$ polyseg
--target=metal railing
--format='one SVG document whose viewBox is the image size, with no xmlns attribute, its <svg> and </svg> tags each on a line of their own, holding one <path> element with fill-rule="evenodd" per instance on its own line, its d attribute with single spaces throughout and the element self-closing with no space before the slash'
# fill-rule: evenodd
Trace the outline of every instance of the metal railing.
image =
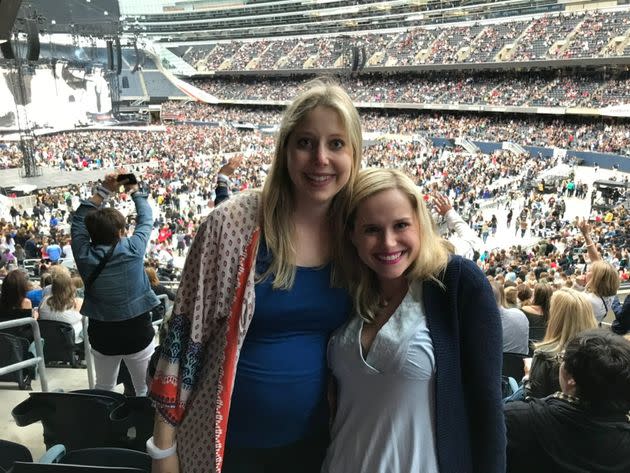
<svg viewBox="0 0 630 473">
<path fill-rule="evenodd" d="M 164 319 L 167 318 L 169 314 L 172 309 L 172 305 L 169 300 L 167 295 L 166 294 L 162 294 L 157 296 L 157 297 L 164 306 L 165 308 L 165 312 L 163 318 L 161 319 L 156 320 L 152 322 L 152 325 L 157 329 L 160 327 Z"/>
<path fill-rule="evenodd" d="M 88 378 L 88 384 L 90 389 L 95 389 L 95 380 L 93 358 L 91 347 L 89 340 L 88 332 L 89 318 L 83 315 L 82 319 L 83 333 L 84 353 L 87 370 Z"/>
<path fill-rule="evenodd" d="M 0 368 L 0 375 L 8 374 L 19 370 L 25 368 L 37 365 L 39 373 L 42 392 L 48 392 L 48 383 L 44 357 L 42 340 L 37 320 L 31 317 L 22 318 L 0 322 L 0 330 L 10 328 L 21 326 L 30 325 L 33 333 L 36 356 L 33 358 L 5 366 Z"/>
</svg>

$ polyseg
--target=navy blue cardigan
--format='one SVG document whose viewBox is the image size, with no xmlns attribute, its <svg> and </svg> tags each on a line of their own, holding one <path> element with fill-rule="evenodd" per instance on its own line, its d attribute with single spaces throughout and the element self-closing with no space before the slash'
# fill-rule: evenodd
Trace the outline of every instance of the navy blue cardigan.
<svg viewBox="0 0 630 473">
<path fill-rule="evenodd" d="M 423 283 L 423 298 L 428 325 L 434 348 L 436 363 L 436 433 L 438 462 L 440 471 L 446 473 L 504 473 L 506 466 L 506 441 L 501 392 L 502 348 L 502 330 L 499 312 L 490 285 L 483 273 L 472 261 L 453 255 L 442 278 L 445 288 L 430 280 Z"/>
</svg>

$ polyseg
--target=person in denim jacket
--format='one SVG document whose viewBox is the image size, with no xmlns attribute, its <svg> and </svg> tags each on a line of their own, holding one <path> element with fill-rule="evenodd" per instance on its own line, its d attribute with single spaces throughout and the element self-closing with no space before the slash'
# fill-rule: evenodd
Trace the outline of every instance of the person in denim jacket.
<svg viewBox="0 0 630 473">
<path fill-rule="evenodd" d="M 149 194 L 139 191 L 138 185 L 117 181 L 117 172 L 106 176 L 102 185 L 97 186 L 94 194 L 90 199 L 82 201 L 73 218 L 71 228 L 72 248 L 78 271 L 85 284 L 85 298 L 80 312 L 90 319 L 88 334 L 94 359 L 97 389 L 114 390 L 121 360 L 124 360 L 132 379 L 137 395 L 146 395 L 147 389 L 145 378 L 147 366 L 154 349 L 154 332 L 151 322 L 151 310 L 160 304 L 152 290 L 144 270 L 144 257 L 153 223 L 152 212 L 147 200 Z M 118 210 L 104 205 L 112 193 L 117 192 L 122 184 L 133 201 L 137 212 L 135 229 L 132 236 L 126 236 L 125 218 Z M 94 279 L 94 272 L 104 257 L 108 260 Z"/>
</svg>

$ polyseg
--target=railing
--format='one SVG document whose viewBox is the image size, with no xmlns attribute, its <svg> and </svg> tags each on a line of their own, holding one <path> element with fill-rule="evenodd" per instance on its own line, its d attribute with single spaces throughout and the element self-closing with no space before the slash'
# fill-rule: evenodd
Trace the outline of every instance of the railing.
<svg viewBox="0 0 630 473">
<path fill-rule="evenodd" d="M 91 350 L 91 346 L 89 341 L 88 330 L 89 321 L 88 317 L 84 316 L 82 318 L 83 331 L 84 351 L 85 360 L 87 369 L 89 389 L 95 389 L 95 381 L 93 361 L 93 356 Z"/>
<path fill-rule="evenodd" d="M 0 375 L 4 375 L 21 369 L 37 365 L 39 373 L 42 392 L 48 392 L 48 384 L 44 357 L 42 339 L 37 321 L 31 317 L 25 317 L 0 323 L 0 330 L 19 326 L 30 325 L 33 333 L 36 353 L 36 357 L 9 365 L 0 368 Z"/>
<path fill-rule="evenodd" d="M 157 297 L 164 306 L 165 310 L 164 317 L 161 319 L 156 320 L 152 322 L 152 325 L 157 329 L 160 327 L 163 322 L 164 318 L 167 318 L 170 309 L 172 309 L 172 306 L 169 306 L 169 300 L 167 295 L 166 294 L 162 294 L 157 296 Z"/>
<path fill-rule="evenodd" d="M 23 266 L 28 272 L 30 276 L 35 275 L 35 268 L 40 264 L 41 260 L 41 258 L 33 258 L 31 259 L 25 259 L 23 262 Z M 60 258 L 57 260 L 57 264 L 62 264 L 68 259 L 66 258 Z M 70 259 L 73 263 L 74 265 L 74 260 Z"/>
</svg>

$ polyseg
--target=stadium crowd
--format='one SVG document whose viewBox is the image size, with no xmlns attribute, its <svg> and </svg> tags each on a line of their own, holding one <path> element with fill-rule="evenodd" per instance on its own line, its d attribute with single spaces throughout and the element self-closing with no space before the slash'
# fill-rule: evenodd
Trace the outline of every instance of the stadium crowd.
<svg viewBox="0 0 630 473">
<path fill-rule="evenodd" d="M 212 128 L 212 133 L 207 133 L 204 128 L 189 126 L 172 126 L 162 133 L 96 132 L 90 137 L 90 133 L 55 135 L 49 138 L 47 152 L 60 156 L 77 155 L 62 163 L 66 169 L 78 169 L 86 165 L 107 168 L 134 163 L 115 157 L 123 155 L 120 146 L 128 146 L 134 153 L 136 163 L 148 162 L 143 178 L 153 193 L 153 200 L 157 213 L 153 239 L 158 245 L 149 247 L 159 253 L 165 244 L 167 251 L 174 252 L 184 237 L 189 240 L 203 216 L 209 211 L 213 201 L 213 177 L 226 159 L 237 155 L 243 162 L 234 176 L 233 190 L 261 187 L 270 163 L 272 138 L 256 131 L 236 131 L 227 127 Z M 490 231 L 496 231 L 497 224 L 489 219 L 483 209 L 489 203 L 511 208 L 515 233 L 533 235 L 542 238 L 553 236 L 554 241 L 565 240 L 559 250 L 574 249 L 580 238 L 573 238 L 576 229 L 568 222 L 563 222 L 561 208 L 565 197 L 590 197 L 590 191 L 584 184 L 569 177 L 553 184 L 558 197 L 550 199 L 532 189 L 532 184 L 541 173 L 557 164 L 556 160 L 517 155 L 506 150 L 500 150 L 491 155 L 470 155 L 458 147 L 447 149 L 430 145 L 427 140 L 417 137 L 404 140 L 378 139 L 364 148 L 364 163 L 369 166 L 398 168 L 410 175 L 427 195 L 437 191 L 448 196 L 457 210 L 484 240 Z M 24 250 L 26 258 L 39 258 L 46 243 L 53 240 L 62 246 L 68 241 L 67 226 L 79 199 L 89 194 L 91 184 L 38 190 L 33 208 L 15 208 L 11 210 L 12 220 L 4 222 L 3 235 L 18 235 L 18 242 Z M 624 211 L 620 210 L 616 220 L 596 229 L 597 243 L 607 243 L 602 235 L 625 235 L 628 229 Z M 604 252 L 606 258 L 627 261 L 627 250 L 615 240 L 616 244 Z M 440 118 L 422 121 L 427 132 L 440 131 Z M 123 193 L 114 203 L 129 211 L 127 197 Z M 481 260 L 485 265 L 506 251 L 490 253 Z M 170 229 L 170 240 L 157 235 L 165 225 Z M 117 150 L 101 161 L 100 148 Z M 388 131 L 405 134 L 414 127 L 408 124 L 409 129 L 392 129 Z M 29 243 L 27 251 L 24 243 L 32 236 L 38 250 Z M 371 121 L 368 115 L 363 122 L 369 130 Z M 518 264 L 530 263 L 531 253 Z M 504 271 L 516 261 L 505 261 Z M 143 141 L 133 142 L 133 137 L 143 137 Z M 378 116 L 384 126 L 389 121 Z M 515 252 L 520 259 L 526 254 Z M 521 215 L 523 208 L 530 210 Z M 621 263 L 622 270 L 628 263 Z"/>
<path fill-rule="evenodd" d="M 583 76 L 562 74 L 557 72 L 516 73 L 475 73 L 471 74 L 438 72 L 422 74 L 370 75 L 365 74 L 353 79 L 342 79 L 344 86 L 357 103 L 431 103 L 542 107 L 574 107 L 601 108 L 625 103 L 625 95 L 630 87 L 630 77 L 624 72 L 608 75 L 602 71 Z M 261 100 L 286 101 L 298 91 L 304 80 L 294 79 L 253 79 L 234 78 L 228 79 L 195 80 L 193 84 L 222 100 Z"/>
<path fill-rule="evenodd" d="M 500 151 L 492 155 L 466 153 L 459 148 L 445 149 L 429 145 L 427 139 L 407 137 L 408 141 L 382 139 L 365 144 L 364 164 L 371 167 L 397 168 L 409 175 L 421 190 L 446 234 L 455 241 L 459 233 L 448 234 L 446 219 L 451 207 L 464 218 L 474 237 L 466 257 L 473 259 L 496 289 L 503 330 L 503 352 L 511 352 L 511 342 L 523 346 L 522 356 L 533 355 L 529 376 L 517 390 L 504 388 L 508 432 L 516 422 L 524 422 L 515 411 L 524 395 L 531 395 L 545 383 L 540 403 L 553 403 L 562 387 L 551 375 L 540 375 L 543 364 L 550 374 L 559 370 L 557 354 L 567 350 L 567 360 L 571 360 L 571 340 L 556 340 L 563 323 L 579 337 L 588 337 L 560 318 L 558 301 L 565 293 L 584 301 L 588 328 L 595 327 L 610 309 L 617 318 L 613 329 L 620 334 L 630 329 L 630 317 L 621 315 L 628 309 L 616 296 L 617 288 L 630 277 L 630 216 L 623 204 L 592 214 L 592 223 L 565 219 L 566 199 L 588 199 L 589 187 L 570 176 L 547 184 L 536 179 L 554 165 L 557 161 Z M 144 171 L 132 164 L 129 170 L 137 173 L 148 191 L 154 221 L 144 258 L 147 274 L 179 282 L 176 260 L 185 257 L 204 217 L 212 210 L 217 173 L 231 175 L 230 189 L 233 194 L 250 187 L 260 187 L 267 174 L 271 156 L 269 136 L 252 131 L 237 131 L 222 126 L 207 133 L 201 127 L 174 126 L 161 133 L 144 134 L 151 139 L 132 143 L 135 133 L 96 132 L 90 145 L 89 135 L 77 137 L 63 135 L 48 143 L 52 155 L 67 156 L 70 148 L 75 155 L 63 165 L 71 169 L 83 160 L 110 169 L 121 162 L 122 144 L 113 146 L 112 142 L 122 138 L 139 162 L 150 160 Z M 0 277 L 4 278 L 2 292 L 8 292 L 26 260 L 37 259 L 33 276 L 40 276 L 40 282 L 30 282 L 20 304 L 35 308 L 33 315 L 45 318 L 61 280 L 72 291 L 74 308 L 83 284 L 73 281 L 59 265 L 72 266 L 73 255 L 68 232 L 80 198 L 91 197 L 95 183 L 77 185 L 38 190 L 33 208 L 10 208 L 10 220 L 0 219 Z M 110 195 L 110 203 L 126 217 L 126 234 L 131 236 L 137 224 L 131 195 L 123 190 Z M 521 244 L 500 248 L 491 247 L 489 239 L 502 224 L 493 212 L 501 206 L 508 210 L 505 226 Z M 613 283 L 595 287 L 592 271 L 601 266 L 613 276 Z M 606 338 L 607 347 L 621 342 L 603 329 L 592 337 Z M 372 124 L 365 116 L 366 127 L 385 126 L 386 119 L 379 115 Z M 520 445 L 508 442 L 508 462 L 520 457 L 513 450 Z M 117 150 L 98 163 L 100 152 L 111 148 Z M 220 147 L 216 138 L 231 140 L 231 146 Z M 158 293 L 158 279 L 151 289 Z M 605 312 L 599 311 L 600 298 Z M 533 238 L 536 245 L 525 244 Z M 533 188 L 526 184 L 538 182 Z"/>
<path fill-rule="evenodd" d="M 346 60 L 352 46 L 364 49 L 367 67 L 400 66 L 452 63 L 479 63 L 499 61 L 527 61 L 541 59 L 561 59 L 616 56 L 625 54 L 620 44 L 611 40 L 627 34 L 630 27 L 630 12 L 625 9 L 618 11 L 592 11 L 544 16 L 526 21 L 511 21 L 462 27 L 412 28 L 402 32 L 369 33 L 353 36 L 301 39 L 288 39 L 249 41 L 235 41 L 191 47 L 182 52 L 182 57 L 199 71 L 228 70 L 316 69 L 337 67 Z M 501 52 L 508 43 L 516 45 L 508 54 Z"/>
<path fill-rule="evenodd" d="M 500 142 L 509 141 L 528 146 L 550 146 L 572 150 L 622 154 L 626 155 L 630 153 L 630 133 L 624 120 L 597 122 L 569 119 L 534 117 L 518 118 L 514 116 L 458 114 L 445 112 L 373 111 L 362 110 L 363 129 L 367 132 L 402 134 L 420 134 L 426 137 L 443 137 L 452 138 L 465 137 L 471 140 Z M 215 106 L 190 102 L 166 102 L 163 109 L 182 120 L 219 121 L 240 121 L 258 125 L 274 125 L 279 122 L 280 112 L 272 107 L 263 108 Z"/>
<path fill-rule="evenodd" d="M 359 116 L 352 103 L 436 103 L 600 107 L 618 104 L 630 89 L 630 77 L 434 75 L 363 77 L 345 81 L 346 92 L 324 82 L 309 86 L 330 100 L 308 108 L 321 99 L 314 94 L 302 106 L 289 106 L 275 143 L 280 104 L 248 107 L 166 102 L 162 111 L 171 123 L 141 130 L 78 130 L 35 138 L 35 157 L 38 165 L 53 167 L 61 184 L 68 173 L 87 169 L 103 170 L 103 180 L 38 189 L 23 198 L 10 194 L 5 215 L 0 215 L 0 321 L 15 317 L 14 310 L 27 311 L 34 319 L 65 317 L 72 312 L 75 342 L 90 340 L 98 387 L 114 389 L 121 355 L 132 378 L 132 393 L 153 398 L 155 429 L 145 446 L 153 462 L 152 471 L 247 471 L 252 462 L 305 465 L 304 471 L 320 471 L 317 456 L 327 451 L 332 473 L 340 458 L 353 465 L 365 458 L 381 466 L 383 458 L 421 456 L 429 470 L 467 471 L 486 460 L 486 472 L 580 471 L 627 471 L 630 468 L 630 298 L 622 302 L 621 285 L 630 282 L 630 215 L 628 185 L 617 191 L 606 208 L 593 207 L 598 191 L 579 179 L 575 161 L 556 152 L 552 158 L 501 148 L 491 154 L 466 151 L 458 138 L 630 155 L 630 132 L 625 121 L 364 109 Z M 515 60 L 619 53 L 608 40 L 629 33 L 629 12 L 596 12 L 433 30 L 415 29 L 390 35 L 365 35 L 365 47 L 379 44 L 372 65 L 493 61 L 499 53 Z M 199 69 L 333 68 L 344 53 L 334 39 L 217 43 L 210 51 L 191 47 L 185 54 Z M 316 357 L 326 384 L 336 375 L 335 410 L 314 410 L 324 429 L 290 444 L 263 419 L 275 409 L 261 409 L 256 397 L 274 383 L 262 405 L 301 405 L 307 382 L 293 382 L 305 371 L 266 372 L 270 359 L 312 369 L 303 359 Z M 197 85 L 225 100 L 285 100 L 299 93 L 300 81 L 198 81 Z M 396 430 L 399 422 L 414 424 L 382 439 L 380 428 L 364 428 L 380 444 L 367 453 L 360 445 L 367 415 L 355 406 L 380 412 Z M 336 261 L 354 257 L 363 274 L 356 287 L 332 287 Z M 159 337 L 162 347 L 155 351 L 153 325 L 158 293 L 176 301 L 176 311 L 165 318 Z M 376 340 L 391 317 L 412 335 L 405 350 L 424 352 L 400 355 L 397 333 L 389 341 Z M 357 389 L 368 377 L 374 386 L 411 395 L 393 409 L 368 389 Z M 21 154 L 17 144 L 0 142 L 0 169 L 20 166 Z M 293 334 L 296 310 L 311 325 L 306 336 Z M 142 323 L 148 344 L 131 350 L 125 342 L 138 338 L 138 320 Z M 388 372 L 391 353 L 416 371 Z M 358 377 L 347 360 L 381 367 Z M 346 255 L 340 246 L 332 251 L 339 232 L 352 233 Z M 422 431 L 419 444 L 430 448 L 406 448 L 408 434 Z M 322 312 L 335 312 L 327 334 L 319 326 Z M 568 204 L 580 208 L 581 218 L 567 215 Z M 112 385 L 98 386 L 105 366 Z M 90 319 L 88 334 L 81 333 L 83 314 Z M 287 287 L 275 285 L 282 276 L 294 278 Z M 267 184 L 261 196 L 243 192 Z M 312 383 L 317 395 L 325 394 L 319 379 Z M 352 301 L 361 317 L 348 318 Z M 331 175 L 316 167 L 333 162 Z M 180 285 L 177 297 L 164 284 Z M 585 444 L 584 454 L 576 455 L 576 445 Z M 610 174 L 628 184 L 628 175 Z M 252 422 L 253 405 L 261 419 Z M 275 416 L 293 424 L 293 416 Z"/>
</svg>

